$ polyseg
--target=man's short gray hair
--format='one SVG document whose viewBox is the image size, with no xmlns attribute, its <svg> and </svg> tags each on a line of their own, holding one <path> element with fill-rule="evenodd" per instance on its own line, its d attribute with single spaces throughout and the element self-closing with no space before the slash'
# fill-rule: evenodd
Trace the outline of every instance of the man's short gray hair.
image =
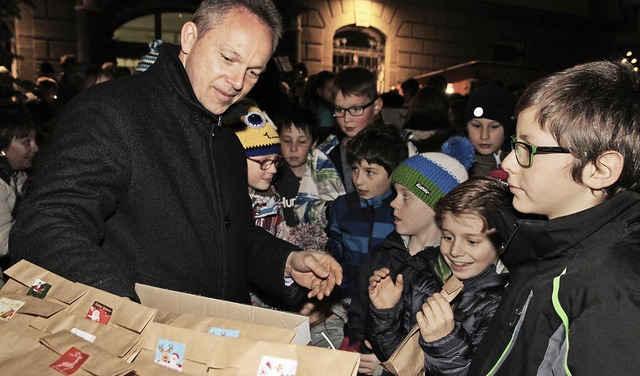
<svg viewBox="0 0 640 376">
<path fill-rule="evenodd" d="M 257 16 L 272 32 L 273 46 L 274 52 L 283 33 L 283 24 L 282 17 L 276 7 L 271 0 L 203 0 L 193 16 L 192 21 L 196 24 L 198 32 L 198 38 L 202 37 L 218 23 L 231 11 L 243 9 Z"/>
</svg>

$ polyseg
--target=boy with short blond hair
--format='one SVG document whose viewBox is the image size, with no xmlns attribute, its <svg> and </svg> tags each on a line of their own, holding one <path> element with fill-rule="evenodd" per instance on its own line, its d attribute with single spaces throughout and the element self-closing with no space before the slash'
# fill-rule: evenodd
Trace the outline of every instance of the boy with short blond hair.
<svg viewBox="0 0 640 376">
<path fill-rule="evenodd" d="M 510 282 L 490 328 L 476 352 L 469 374 L 474 375 L 590 374 L 605 375 L 631 374 L 640 369 L 640 328 L 637 323 L 640 312 L 640 198 L 637 192 L 640 174 L 640 79 L 631 65 L 602 61 L 579 65 L 542 79 L 529 87 L 523 94 L 518 105 L 517 132 L 511 143 L 513 150 L 501 164 L 509 174 L 508 182 L 513 195 L 513 206 L 518 212 L 543 216 L 545 220 L 520 219 L 507 210 L 489 220 L 508 241 L 502 259 L 510 272 Z"/>
</svg>

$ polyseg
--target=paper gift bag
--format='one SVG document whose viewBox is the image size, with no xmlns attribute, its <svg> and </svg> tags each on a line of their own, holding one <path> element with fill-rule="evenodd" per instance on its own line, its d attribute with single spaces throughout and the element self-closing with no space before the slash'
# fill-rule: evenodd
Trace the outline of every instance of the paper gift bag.
<svg viewBox="0 0 640 376">
<path fill-rule="evenodd" d="M 209 359 L 211 355 L 223 347 L 225 342 L 220 342 L 226 338 L 153 322 L 147 326 L 142 336 L 141 349 L 133 361 L 137 373 L 142 371 L 149 372 L 154 369 L 178 371 L 184 374 L 202 376 L 207 375 Z M 233 342 L 233 339 L 226 339 Z"/>
<path fill-rule="evenodd" d="M 417 376 L 425 374 L 424 363 L 424 354 L 419 344 L 420 333 L 418 324 L 415 324 L 407 335 L 387 361 L 382 363 L 383 367 L 392 374 L 396 376 Z M 462 282 L 452 275 L 447 281 L 443 287 L 441 293 L 450 304 L 462 290 L 463 286 Z"/>
<path fill-rule="evenodd" d="M 26 316 L 22 316 L 24 322 L 21 322 L 21 318 L 17 317 L 5 323 L 0 325 L 0 350 L 0 362 L 34 351 L 40 347 L 39 339 L 42 333 L 33 329 L 29 330 L 29 322 L 33 319 Z M 2 368 L 0 368 L 0 374 L 4 374 Z"/>
<path fill-rule="evenodd" d="M 87 291 L 80 285 L 74 283 L 23 259 L 8 269 L 4 273 L 13 280 L 26 287 L 26 291 L 31 295 L 39 298 L 54 299 L 67 305 L 71 304 L 83 295 Z M 15 285 L 9 284 L 2 289 L 14 289 Z"/>
<path fill-rule="evenodd" d="M 353 376 L 357 375 L 360 357 L 358 353 L 327 349 L 318 347 L 237 339 L 219 338 L 224 345 L 217 348 L 215 352 L 211 354 L 209 376 L 270 375 L 280 374 L 285 375 L 323 376 L 329 375 L 336 376 Z"/>
<path fill-rule="evenodd" d="M 246 321 L 231 319 L 227 318 L 188 313 L 176 314 L 163 311 L 158 311 L 154 320 L 156 322 L 165 324 L 177 327 L 220 336 L 257 340 L 262 340 L 271 342 L 292 343 L 296 335 L 296 331 L 292 329 L 259 324 Z"/>
<path fill-rule="evenodd" d="M 8 293 L 4 291 L 0 291 L 0 321 L 6 321 L 11 320 L 14 315 L 25 315 L 45 317 L 49 317 L 56 313 L 65 309 L 65 305 L 51 301 L 41 299 L 32 297 L 32 296 L 15 293 Z"/>
<path fill-rule="evenodd" d="M 36 318 L 30 325 L 40 331 L 50 334 L 62 331 L 68 331 L 102 348 L 108 352 L 120 358 L 124 358 L 140 340 L 140 335 L 114 324 L 110 324 L 104 325 L 82 317 L 64 312 L 61 312 L 47 319 L 43 318 Z"/>
<path fill-rule="evenodd" d="M 141 305 L 130 300 L 86 285 L 82 285 L 87 292 L 69 308 L 70 312 L 78 316 L 83 317 L 101 324 L 115 324 L 132 331 L 136 333 L 141 333 L 147 324 L 152 321 L 155 313 L 154 309 Z"/>
<path fill-rule="evenodd" d="M 67 375 L 81 376 L 88 375 L 119 376 L 128 374 L 134 369 L 131 365 L 95 346 L 77 337 L 69 332 L 62 331 L 41 339 L 42 345 L 30 352 L 0 362 L 0 370 L 7 375 L 50 375 L 54 376 Z"/>
<path fill-rule="evenodd" d="M 70 349 L 74 349 L 80 353 L 85 354 L 85 359 L 80 367 L 94 375 L 107 376 L 112 376 L 125 375 L 133 370 L 133 366 L 121 359 L 109 353 L 100 347 L 92 344 L 75 335 L 68 331 L 64 330 L 41 338 L 41 343 L 48 348 L 56 352 L 59 356 L 64 357 L 64 355 L 69 353 Z"/>
</svg>

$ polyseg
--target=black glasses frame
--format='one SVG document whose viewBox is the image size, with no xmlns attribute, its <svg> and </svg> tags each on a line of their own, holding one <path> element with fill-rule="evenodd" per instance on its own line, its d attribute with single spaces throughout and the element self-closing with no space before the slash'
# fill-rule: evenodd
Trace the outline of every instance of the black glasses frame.
<svg viewBox="0 0 640 376">
<path fill-rule="evenodd" d="M 522 167 L 528 168 L 532 166 L 533 162 L 533 155 L 538 154 L 565 153 L 563 154 L 571 153 L 569 149 L 563 147 L 555 146 L 554 147 L 548 146 L 534 146 L 527 143 L 521 141 L 517 141 L 517 139 L 515 136 L 511 136 L 511 148 L 516 158 L 517 163 Z M 521 146 L 525 147 L 528 151 L 528 164 L 523 164 L 518 157 L 518 153 L 516 149 L 517 146 Z"/>
<path fill-rule="evenodd" d="M 345 117 L 347 112 L 352 116 L 356 117 L 364 115 L 364 110 L 372 105 L 376 102 L 377 98 L 366 104 L 358 106 L 353 106 L 348 108 L 334 107 L 334 111 L 333 116 L 336 118 L 340 118 Z"/>
</svg>

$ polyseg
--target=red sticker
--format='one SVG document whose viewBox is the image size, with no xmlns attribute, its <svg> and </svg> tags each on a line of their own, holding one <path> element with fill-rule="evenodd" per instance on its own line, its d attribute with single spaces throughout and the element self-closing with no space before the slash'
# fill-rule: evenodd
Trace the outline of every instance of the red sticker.
<svg viewBox="0 0 640 376">
<path fill-rule="evenodd" d="M 71 347 L 60 359 L 50 365 L 50 367 L 59 372 L 65 375 L 70 375 L 76 372 L 85 362 L 88 359 L 89 355 L 82 352 L 75 347 Z"/>
<path fill-rule="evenodd" d="M 106 325 L 109 321 L 113 311 L 111 308 L 97 301 L 95 301 L 87 313 L 86 318 L 99 323 Z"/>
</svg>

